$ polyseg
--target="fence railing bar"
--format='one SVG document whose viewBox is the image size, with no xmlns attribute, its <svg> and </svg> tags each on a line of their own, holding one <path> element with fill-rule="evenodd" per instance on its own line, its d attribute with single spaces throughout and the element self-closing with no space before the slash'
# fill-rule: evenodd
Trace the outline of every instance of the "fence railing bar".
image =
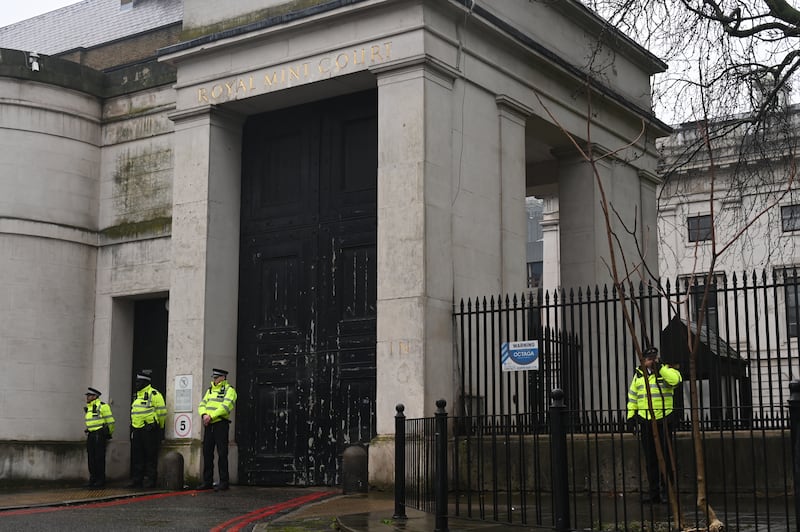
<svg viewBox="0 0 800 532">
<path fill-rule="evenodd" d="M 794 351 L 792 347 L 795 343 L 792 340 L 788 314 L 787 315 L 787 352 L 789 367 L 788 381 L 791 383 L 796 379 L 794 372 L 794 364 L 792 361 Z M 788 290 L 784 288 L 785 297 L 788 297 L 789 289 L 793 295 L 793 300 L 795 303 L 799 301 L 798 297 L 800 294 L 797 272 L 797 268 L 792 268 L 791 282 Z M 800 338 L 800 318 L 799 313 L 796 308 L 794 314 L 795 333 L 794 338 Z M 800 359 L 800 353 L 795 353 L 794 355 Z M 785 280 L 784 274 L 784 287 L 788 284 Z"/>
<path fill-rule="evenodd" d="M 500 313 L 493 312 L 484 323 L 484 327 L 486 327 L 486 321 L 490 320 L 492 321 L 491 334 L 491 341 L 492 351 L 485 349 L 487 364 L 489 360 L 492 360 L 491 356 L 489 355 L 494 349 L 498 342 L 495 336 L 495 332 L 500 330 L 500 324 L 499 322 L 495 328 L 495 322 L 494 324 L 495 315 L 499 321 L 501 318 Z M 495 395 L 495 383 L 497 382 L 496 373 L 496 368 L 495 364 L 491 364 L 492 400 L 492 415 L 498 415 L 497 411 L 498 397 L 502 397 L 502 389 L 498 395 Z M 494 310 L 494 296 L 490 297 L 491 309 Z M 489 331 L 485 330 L 484 340 L 485 342 Z"/>
</svg>

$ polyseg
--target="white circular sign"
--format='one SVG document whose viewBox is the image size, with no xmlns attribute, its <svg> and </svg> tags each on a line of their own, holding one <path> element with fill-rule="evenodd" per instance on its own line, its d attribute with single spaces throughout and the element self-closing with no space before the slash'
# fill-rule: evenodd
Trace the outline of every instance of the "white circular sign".
<svg viewBox="0 0 800 532">
<path fill-rule="evenodd" d="M 192 419 L 190 414 L 186 413 L 180 413 L 175 415 L 174 425 L 175 433 L 177 438 L 187 438 L 190 436 L 192 429 Z"/>
</svg>

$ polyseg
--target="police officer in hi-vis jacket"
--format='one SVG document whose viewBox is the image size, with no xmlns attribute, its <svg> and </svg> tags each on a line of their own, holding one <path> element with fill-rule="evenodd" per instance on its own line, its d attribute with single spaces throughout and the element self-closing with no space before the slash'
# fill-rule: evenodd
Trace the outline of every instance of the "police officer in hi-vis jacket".
<svg viewBox="0 0 800 532">
<path fill-rule="evenodd" d="M 643 502 L 651 503 L 668 502 L 662 485 L 663 481 L 660 474 L 653 428 L 651 418 L 656 420 L 659 439 L 664 454 L 668 473 L 672 466 L 671 443 L 674 430 L 674 423 L 672 419 L 674 390 L 681 384 L 682 377 L 679 371 L 661 362 L 657 347 L 648 347 L 643 354 L 644 364 L 636 370 L 630 386 L 627 405 L 627 421 L 630 428 L 634 429 L 638 425 L 642 448 L 645 458 L 649 487 L 649 492 L 642 497 Z M 652 412 L 648 400 L 647 388 L 649 388 L 652 405 Z"/>
<path fill-rule="evenodd" d="M 103 488 L 105 483 L 106 442 L 112 437 L 115 426 L 115 421 L 110 406 L 99 399 L 101 392 L 95 388 L 89 387 L 85 394 L 86 404 L 84 408 L 85 432 L 87 436 L 86 442 L 89 474 L 89 482 L 83 486 L 87 488 Z"/>
<path fill-rule="evenodd" d="M 225 370 L 213 368 L 211 385 L 206 391 L 198 407 L 198 413 L 201 417 L 204 427 L 203 450 L 203 481 L 196 489 L 204 490 L 213 488 L 217 490 L 227 490 L 229 486 L 228 451 L 230 416 L 237 398 L 237 392 L 226 380 L 228 372 Z M 219 483 L 214 486 L 213 481 L 214 451 L 216 447 L 218 458 Z"/>
<path fill-rule="evenodd" d="M 157 478 L 157 465 L 159 449 L 166 418 L 167 411 L 163 395 L 157 390 L 151 386 L 151 370 L 143 370 L 136 375 L 135 390 L 131 405 L 131 444 L 132 462 L 131 481 L 127 487 L 146 488 L 152 488 L 156 486 Z"/>
</svg>

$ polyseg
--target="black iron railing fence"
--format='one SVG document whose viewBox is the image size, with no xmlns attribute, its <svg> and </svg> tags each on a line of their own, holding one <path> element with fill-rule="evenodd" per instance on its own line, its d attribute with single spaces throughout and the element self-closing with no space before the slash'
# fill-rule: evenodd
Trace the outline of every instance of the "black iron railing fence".
<svg viewBox="0 0 800 532">
<path fill-rule="evenodd" d="M 548 408 L 547 423 L 531 434 L 516 429 L 525 423 L 515 415 L 482 416 L 478 419 L 448 416 L 440 407 L 435 418 L 411 419 L 402 418 L 402 405 L 398 406 L 396 455 L 402 455 L 405 468 L 395 472 L 403 487 L 399 512 L 397 495 L 395 517 L 404 518 L 406 506 L 437 514 L 437 530 L 447 530 L 448 516 L 563 531 L 572 530 L 620 531 L 673 530 L 678 528 L 670 505 L 646 503 L 641 496 L 649 491 L 638 433 L 574 431 L 575 412 L 564 402 L 564 394 L 557 389 Z M 706 480 L 709 507 L 713 508 L 726 530 L 788 532 L 800 527 L 800 506 L 797 475 L 800 464 L 800 381 L 792 382 L 794 399 L 783 406 L 791 425 L 781 429 L 738 429 L 705 427 L 701 433 L 704 455 L 702 475 Z M 676 455 L 675 496 L 683 527 L 703 530 L 708 524 L 705 509 L 698 506 L 698 475 L 693 443 L 690 433 L 677 433 L 671 443 Z M 441 434 L 449 435 L 443 451 Z M 444 467 L 437 466 L 444 452 Z M 474 428 L 468 431 L 460 430 L 464 425 Z M 435 472 L 446 471 L 443 477 Z"/>
<path fill-rule="evenodd" d="M 662 361 L 679 368 L 684 376 L 684 392 L 676 394 L 676 410 L 683 429 L 688 428 L 690 343 L 697 338 L 696 361 L 701 422 L 709 428 L 753 428 L 774 429 L 787 427 L 788 419 L 782 407 L 787 400 L 787 383 L 799 375 L 798 324 L 800 313 L 800 284 L 795 271 L 777 270 L 771 273 L 712 277 L 709 287 L 705 313 L 699 315 L 704 292 L 703 278 L 683 279 L 661 285 L 641 285 L 627 288 L 631 297 L 622 299 L 616 289 L 607 287 L 462 300 L 453 311 L 459 383 L 458 401 L 452 410 L 459 416 L 473 417 L 513 415 L 514 426 L 528 434 L 547 421 L 548 395 L 553 388 L 562 389 L 573 416 L 572 427 L 575 431 L 614 433 L 623 423 L 617 413 L 624 411 L 628 386 L 637 362 L 632 337 L 623 317 L 623 304 L 628 309 L 640 344 L 660 347 Z M 501 359 L 504 342 L 538 341 L 538 369 L 530 371 L 503 371 Z"/>
<path fill-rule="evenodd" d="M 755 274 L 710 277 L 707 291 L 703 277 L 625 288 L 629 297 L 623 298 L 612 286 L 461 301 L 453 312 L 459 389 L 449 415 L 429 419 L 397 420 L 404 465 L 403 506 L 475 519 L 566 529 L 636 530 L 675 526 L 669 507 L 642 503 L 640 495 L 648 490 L 638 436 L 625 431 L 627 390 L 637 362 L 633 337 L 623 317 L 627 309 L 640 344 L 659 347 L 663 362 L 678 368 L 684 376 L 684 388 L 675 393 L 675 417 L 678 428 L 673 442 L 677 460 L 676 492 L 679 512 L 691 526 L 707 527 L 705 511 L 697 506 L 697 468 L 702 466 L 710 504 L 730 531 L 795 531 L 800 524 L 796 474 L 800 469 L 800 382 L 793 382 L 793 420 L 789 408 L 789 383 L 800 377 L 798 339 L 800 332 L 800 284 L 795 270 L 777 270 Z M 504 371 L 503 356 L 509 352 L 508 342 L 536 341 L 539 367 L 524 371 Z M 690 428 L 689 369 L 692 361 L 697 369 L 698 407 L 704 462 L 696 461 Z M 434 479 L 443 431 L 447 433 L 447 505 L 441 499 L 441 485 Z M 550 392 L 560 389 L 560 405 L 556 409 Z"/>
</svg>

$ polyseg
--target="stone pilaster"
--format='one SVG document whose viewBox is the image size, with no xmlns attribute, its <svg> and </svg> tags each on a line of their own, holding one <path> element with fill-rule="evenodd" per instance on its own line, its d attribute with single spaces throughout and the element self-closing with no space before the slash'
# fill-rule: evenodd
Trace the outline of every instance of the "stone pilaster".
<svg viewBox="0 0 800 532">
<path fill-rule="evenodd" d="M 229 380 L 235 384 L 237 330 L 241 152 L 242 121 L 238 116 L 208 106 L 201 108 L 173 113 L 170 118 L 175 122 L 175 167 L 172 235 L 173 267 L 171 278 L 167 378 L 168 400 L 174 393 L 175 375 L 191 375 L 193 379 L 193 403 L 197 403 L 208 384 L 212 367 L 223 367 L 230 371 Z M 197 423 L 192 429 L 193 437 L 200 437 L 201 427 Z M 172 428 L 168 419 L 168 434 Z"/>
<path fill-rule="evenodd" d="M 379 108 L 378 177 L 377 402 L 378 434 L 394 434 L 395 404 L 404 403 L 407 417 L 431 416 L 437 398 L 446 397 L 451 403 L 453 374 L 451 335 L 445 333 L 450 329 L 453 284 L 451 210 L 452 148 L 451 140 L 452 74 L 429 59 L 422 57 L 377 68 Z M 386 484 L 393 479 L 379 476 L 380 471 L 392 472 L 392 438 L 379 437 L 370 448 L 371 483 Z"/>
<path fill-rule="evenodd" d="M 551 295 L 561 286 L 560 263 L 559 209 L 559 204 L 558 195 L 543 196 L 544 205 L 541 225 L 542 229 L 543 249 L 543 257 L 542 288 Z"/>
<path fill-rule="evenodd" d="M 526 175 L 525 130 L 526 118 L 532 114 L 532 109 L 502 94 L 496 98 L 498 108 L 499 124 L 501 198 L 501 223 L 502 293 L 519 293 L 525 290 L 527 286 L 526 257 L 527 226 L 525 205 L 526 193 Z"/>
</svg>

